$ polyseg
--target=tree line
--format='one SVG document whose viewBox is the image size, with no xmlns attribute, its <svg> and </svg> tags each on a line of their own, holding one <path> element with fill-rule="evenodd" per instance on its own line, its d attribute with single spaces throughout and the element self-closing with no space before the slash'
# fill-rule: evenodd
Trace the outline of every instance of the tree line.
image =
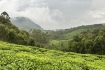
<svg viewBox="0 0 105 70">
<path fill-rule="evenodd" d="M 105 54 L 105 29 L 101 28 L 103 29 L 97 28 L 99 29 L 95 29 L 91 31 L 89 30 L 82 32 L 79 34 L 73 37 L 73 39 L 69 41 L 69 46 L 68 51 L 70 51 L 80 53 L 84 53 L 85 55 L 85 53 L 100 54 Z"/>
</svg>

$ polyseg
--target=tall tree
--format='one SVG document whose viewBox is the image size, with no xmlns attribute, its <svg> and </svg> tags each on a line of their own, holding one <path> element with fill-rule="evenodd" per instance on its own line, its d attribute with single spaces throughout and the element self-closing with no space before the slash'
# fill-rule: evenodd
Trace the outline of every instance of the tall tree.
<svg viewBox="0 0 105 70">
<path fill-rule="evenodd" d="M 7 12 L 5 12 L 5 11 L 1 13 L 1 17 L 2 16 L 6 18 L 10 19 L 10 18 Z"/>
</svg>

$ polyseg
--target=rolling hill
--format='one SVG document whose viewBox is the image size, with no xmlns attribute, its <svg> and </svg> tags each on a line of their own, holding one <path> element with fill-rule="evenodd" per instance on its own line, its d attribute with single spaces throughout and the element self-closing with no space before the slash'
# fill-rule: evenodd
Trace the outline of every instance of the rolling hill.
<svg viewBox="0 0 105 70">
<path fill-rule="evenodd" d="M 52 39 L 57 40 L 65 40 L 72 39 L 72 37 L 84 31 L 90 31 L 96 29 L 100 28 L 98 29 L 103 28 L 105 28 L 105 24 L 94 24 L 92 25 L 88 25 L 80 26 L 68 29 L 59 30 L 50 32 L 49 34 L 50 34 Z"/>
<path fill-rule="evenodd" d="M 79 54 L 71 52 L 66 52 L 66 53 L 64 52 L 52 50 L 42 49 L 44 48 L 39 48 L 34 46 L 30 46 L 18 45 L 4 42 L 0 41 L 0 70 L 105 70 L 105 55 L 101 55 L 87 54 Z"/>
<path fill-rule="evenodd" d="M 38 29 L 43 30 L 39 25 L 35 23 L 31 20 L 29 18 L 23 17 L 14 17 L 16 18 L 11 18 L 11 22 L 19 28 L 19 29 L 29 31 L 31 29 Z"/>
<path fill-rule="evenodd" d="M 49 31 L 50 37 L 51 35 L 52 41 L 51 39 L 48 45 L 49 46 L 51 46 L 47 48 L 51 49 L 60 50 L 64 51 L 68 51 L 69 47 L 70 40 L 71 41 L 74 37 L 75 36 L 76 36 L 82 33 L 83 32 L 90 32 L 95 30 L 96 29 L 105 29 L 105 24 L 95 24 L 91 25 L 88 25 L 75 27 L 73 28 L 60 30 L 54 31 Z M 75 49 L 76 49 L 76 48 L 75 47 Z"/>
</svg>

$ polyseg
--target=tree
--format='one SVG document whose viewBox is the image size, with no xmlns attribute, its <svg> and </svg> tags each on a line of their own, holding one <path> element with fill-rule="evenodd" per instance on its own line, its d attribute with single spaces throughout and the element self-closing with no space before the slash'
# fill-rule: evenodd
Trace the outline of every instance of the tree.
<svg viewBox="0 0 105 70">
<path fill-rule="evenodd" d="M 85 48 L 85 52 L 87 53 L 91 53 L 91 49 L 93 46 L 93 41 L 88 39 L 87 41 L 86 39 L 84 43 L 86 44 L 84 44 Z"/>
<path fill-rule="evenodd" d="M 10 18 L 7 12 L 5 12 L 5 11 L 1 13 L 1 17 L 2 16 L 5 18 L 10 19 Z"/>
<path fill-rule="evenodd" d="M 97 28 L 97 29 L 90 31 L 86 31 L 85 33 L 83 32 L 73 37 L 74 38 L 70 41 L 69 46 L 69 51 L 83 53 L 87 53 L 100 54 L 102 55 L 105 54 L 105 50 L 104 52 L 105 48 L 105 29 L 101 29 Z"/>
<path fill-rule="evenodd" d="M 93 50 L 95 50 L 95 53 L 102 54 L 104 54 L 105 44 L 105 38 L 102 36 L 97 36 L 95 40 L 95 46 L 93 47 L 97 47 Z"/>
<path fill-rule="evenodd" d="M 29 40 L 29 45 L 34 46 L 35 46 L 35 42 L 34 38 L 30 37 Z"/>
<path fill-rule="evenodd" d="M 0 21 L 2 24 L 6 23 L 10 23 L 10 19 L 9 21 L 10 18 L 7 12 L 6 13 L 5 11 L 1 13 L 0 17 Z"/>
<path fill-rule="evenodd" d="M 0 18 L 0 40 L 12 43 L 26 45 L 30 45 L 28 44 L 30 40 L 30 38 L 29 40 L 30 36 L 29 33 L 25 31 L 17 29 L 19 28 L 17 27 L 10 22 L 10 18 L 7 12 L 6 13 L 5 11 L 1 13 Z"/>
<path fill-rule="evenodd" d="M 73 37 L 73 40 L 77 42 L 80 42 L 81 41 L 81 37 L 80 39 L 79 35 L 77 35 Z"/>
<path fill-rule="evenodd" d="M 50 39 L 48 34 L 43 32 L 40 31 L 42 30 L 37 30 L 35 29 L 30 32 L 32 37 L 34 38 L 35 42 L 37 42 L 43 44 L 47 44 L 48 43 Z"/>
</svg>

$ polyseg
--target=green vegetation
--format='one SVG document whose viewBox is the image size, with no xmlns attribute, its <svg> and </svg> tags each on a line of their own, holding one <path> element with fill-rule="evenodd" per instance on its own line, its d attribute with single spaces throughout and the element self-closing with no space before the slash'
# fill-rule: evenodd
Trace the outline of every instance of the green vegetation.
<svg viewBox="0 0 105 70">
<path fill-rule="evenodd" d="M 83 54 L 79 54 L 71 52 L 66 52 L 66 53 L 59 51 L 49 50 L 41 48 L 29 46 L 25 46 L 21 45 L 12 44 L 4 42 L 1 42 L 0 40 L 0 70 L 105 70 L 105 56 L 99 55 Z"/>
<path fill-rule="evenodd" d="M 96 30 L 88 31 L 90 30 L 82 32 L 79 34 L 73 37 L 73 38 L 69 43 L 69 51 L 77 52 L 82 53 L 87 53 L 100 54 L 105 54 L 105 50 L 104 52 L 105 48 L 105 29 L 94 29 Z"/>
<path fill-rule="evenodd" d="M 63 51 L 67 51 L 68 47 L 69 49 L 68 45 L 69 41 L 67 40 L 51 40 L 48 44 L 47 46 L 49 46 L 46 48 L 51 49 Z"/>
<path fill-rule="evenodd" d="M 40 30 L 32 29 L 34 30 L 30 30 L 30 32 L 31 38 L 32 36 L 36 44 L 36 46 L 41 47 L 39 46 L 44 47 L 48 42 L 49 44 L 50 37 L 47 33 L 43 32 Z"/>
<path fill-rule="evenodd" d="M 33 29 L 35 30 L 30 31 L 31 36 L 35 39 L 35 41 L 43 44 L 47 44 L 49 41 L 49 35 L 46 33 L 40 31 L 42 30 L 37 30 Z"/>
<path fill-rule="evenodd" d="M 64 33 L 64 37 L 66 37 L 68 39 L 72 39 L 72 37 L 82 32 L 88 30 L 84 28 L 81 29 L 78 29 L 71 32 L 69 32 L 65 34 Z"/>
<path fill-rule="evenodd" d="M 69 29 L 61 30 L 53 32 L 52 31 L 51 37 L 53 40 L 49 43 L 48 48 L 51 49 L 59 50 L 67 52 L 67 51 L 70 52 L 84 53 L 99 54 L 105 54 L 105 50 L 104 52 L 105 48 L 105 25 L 103 24 L 93 24 L 95 25 L 91 25 L 81 26 Z"/>
<path fill-rule="evenodd" d="M 0 40 L 12 43 L 21 44 L 28 45 L 29 35 L 26 31 L 20 31 L 16 26 L 11 23 L 9 15 L 5 12 L 3 12 L 0 16 Z"/>
<path fill-rule="evenodd" d="M 52 40 L 51 39 L 50 44 L 57 44 L 62 40 Z"/>
<path fill-rule="evenodd" d="M 72 37 L 84 31 L 92 30 L 100 28 L 105 28 L 105 25 L 103 24 L 96 24 L 92 25 L 80 26 L 68 29 L 61 30 L 53 31 L 48 31 L 51 37 L 51 39 L 56 40 L 68 40 L 74 38 Z"/>
<path fill-rule="evenodd" d="M 87 30 L 82 32 L 74 36 L 69 40 L 52 40 L 49 44 L 48 48 L 51 49 L 59 50 L 67 52 L 74 52 L 86 54 L 86 53 L 89 54 L 87 53 L 94 54 L 98 54 L 102 55 L 105 54 L 105 50 L 104 52 L 105 48 L 105 28 L 95 28 L 97 29 Z"/>
</svg>

